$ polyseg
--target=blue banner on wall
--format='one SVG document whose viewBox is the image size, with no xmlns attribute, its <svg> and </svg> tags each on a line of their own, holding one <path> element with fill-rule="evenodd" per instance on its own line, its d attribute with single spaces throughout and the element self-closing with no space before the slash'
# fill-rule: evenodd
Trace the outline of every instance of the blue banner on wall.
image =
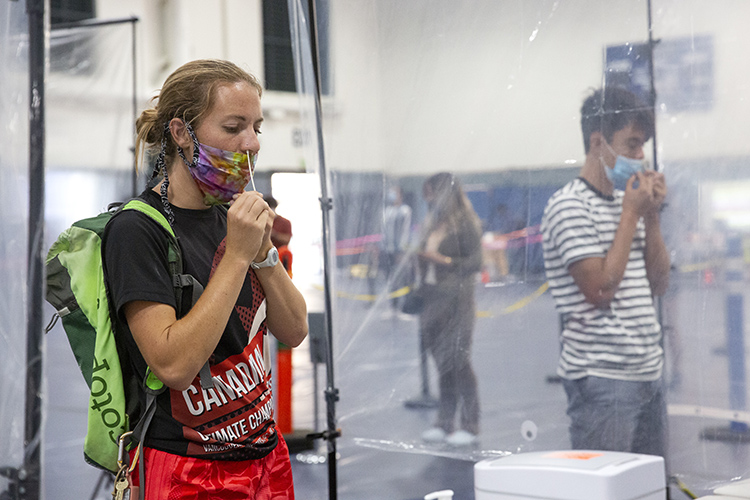
<svg viewBox="0 0 750 500">
<path fill-rule="evenodd" d="M 713 102 L 713 38 L 708 35 L 661 40 L 655 45 L 654 58 L 655 82 L 657 107 L 664 112 L 705 111 L 711 109 Z M 649 60 L 651 56 L 648 43 L 628 43 L 621 45 L 606 47 L 605 70 L 605 86 L 620 86 L 631 90 L 647 103 L 649 102 L 650 86 Z"/>
</svg>

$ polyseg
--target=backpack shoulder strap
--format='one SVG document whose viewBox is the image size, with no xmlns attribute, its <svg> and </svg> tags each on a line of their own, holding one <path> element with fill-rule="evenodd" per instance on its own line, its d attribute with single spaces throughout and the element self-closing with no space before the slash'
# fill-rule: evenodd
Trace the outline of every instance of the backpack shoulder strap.
<svg viewBox="0 0 750 500">
<path fill-rule="evenodd" d="M 118 211 L 129 210 L 135 210 L 142 213 L 147 216 L 159 225 L 168 236 L 169 248 L 169 259 L 170 267 L 174 265 L 174 269 L 169 269 L 173 276 L 178 275 L 182 273 L 182 258 L 177 236 L 168 221 L 160 211 L 140 198 L 134 198 L 121 205 Z"/>
<path fill-rule="evenodd" d="M 135 210 L 145 215 L 159 225 L 167 236 L 168 244 L 168 254 L 169 270 L 172 277 L 172 283 L 175 290 L 176 309 L 179 317 L 183 312 L 183 289 L 188 289 L 192 291 L 191 307 L 203 290 L 203 286 L 196 280 L 191 275 L 183 274 L 183 261 L 178 239 L 173 229 L 165 217 L 159 210 L 140 198 L 132 198 L 120 206 L 117 211 L 118 213 L 125 210 Z"/>
<path fill-rule="evenodd" d="M 183 289 L 191 290 L 190 308 L 196 303 L 204 288 L 192 275 L 183 273 L 183 261 L 178 239 L 167 219 L 160 211 L 140 198 L 133 198 L 122 205 L 118 211 L 125 210 L 136 210 L 148 216 L 162 227 L 168 236 L 169 248 L 168 258 L 175 296 L 178 318 L 183 312 Z M 210 375 L 210 369 L 207 361 L 200 371 L 201 384 L 204 389 L 213 387 L 213 381 Z M 225 213 L 227 208 L 223 206 Z"/>
<path fill-rule="evenodd" d="M 176 238 L 175 234 L 170 224 L 161 212 L 141 198 L 133 198 L 121 205 L 120 210 L 133 209 L 137 210 L 147 215 L 160 224 L 163 229 L 174 238 Z"/>
</svg>

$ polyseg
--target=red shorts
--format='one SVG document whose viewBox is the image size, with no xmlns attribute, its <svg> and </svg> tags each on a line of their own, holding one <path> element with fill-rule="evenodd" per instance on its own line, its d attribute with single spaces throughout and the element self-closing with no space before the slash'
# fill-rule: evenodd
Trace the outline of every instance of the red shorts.
<svg viewBox="0 0 750 500">
<path fill-rule="evenodd" d="M 233 461 L 210 460 L 180 456 L 149 448 L 144 448 L 145 481 L 146 485 L 145 500 L 176 500 L 180 499 L 205 500 L 294 500 L 294 493 L 292 472 L 288 449 L 280 432 L 277 447 L 267 456 L 258 460 Z M 131 476 L 132 483 L 137 486 L 139 482 L 137 466 Z"/>
</svg>

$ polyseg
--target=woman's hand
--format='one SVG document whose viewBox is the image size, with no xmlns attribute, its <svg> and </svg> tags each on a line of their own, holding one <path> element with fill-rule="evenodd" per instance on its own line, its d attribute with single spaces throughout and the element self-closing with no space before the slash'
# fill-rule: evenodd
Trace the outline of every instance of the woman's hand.
<svg viewBox="0 0 750 500">
<path fill-rule="evenodd" d="M 418 256 L 423 259 L 433 262 L 440 265 L 450 265 L 452 262 L 452 258 L 439 253 L 440 252 L 428 251 L 418 252 Z"/>
<path fill-rule="evenodd" d="M 253 260 L 253 262 L 261 262 L 265 260 L 269 252 L 274 246 L 271 240 L 271 237 L 273 225 L 273 221 L 275 217 L 275 213 L 269 209 L 269 215 L 267 219 L 264 233 L 260 248 L 257 254 Z"/>
<path fill-rule="evenodd" d="M 259 193 L 254 191 L 248 191 L 235 195 L 227 214 L 226 255 L 231 255 L 246 261 L 248 266 L 265 250 L 264 257 L 270 248 L 270 230 L 272 226 L 273 216 L 270 208 Z"/>
</svg>

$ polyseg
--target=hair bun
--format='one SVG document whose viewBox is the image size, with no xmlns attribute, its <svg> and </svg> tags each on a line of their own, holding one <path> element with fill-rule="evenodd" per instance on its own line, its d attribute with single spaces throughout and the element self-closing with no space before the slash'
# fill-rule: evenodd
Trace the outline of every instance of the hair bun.
<svg viewBox="0 0 750 500">
<path fill-rule="evenodd" d="M 155 108 L 150 108 L 143 111 L 140 116 L 136 121 L 136 128 L 138 135 L 145 136 L 146 142 L 151 144 L 161 142 L 162 127 L 157 126 L 158 112 Z"/>
</svg>

